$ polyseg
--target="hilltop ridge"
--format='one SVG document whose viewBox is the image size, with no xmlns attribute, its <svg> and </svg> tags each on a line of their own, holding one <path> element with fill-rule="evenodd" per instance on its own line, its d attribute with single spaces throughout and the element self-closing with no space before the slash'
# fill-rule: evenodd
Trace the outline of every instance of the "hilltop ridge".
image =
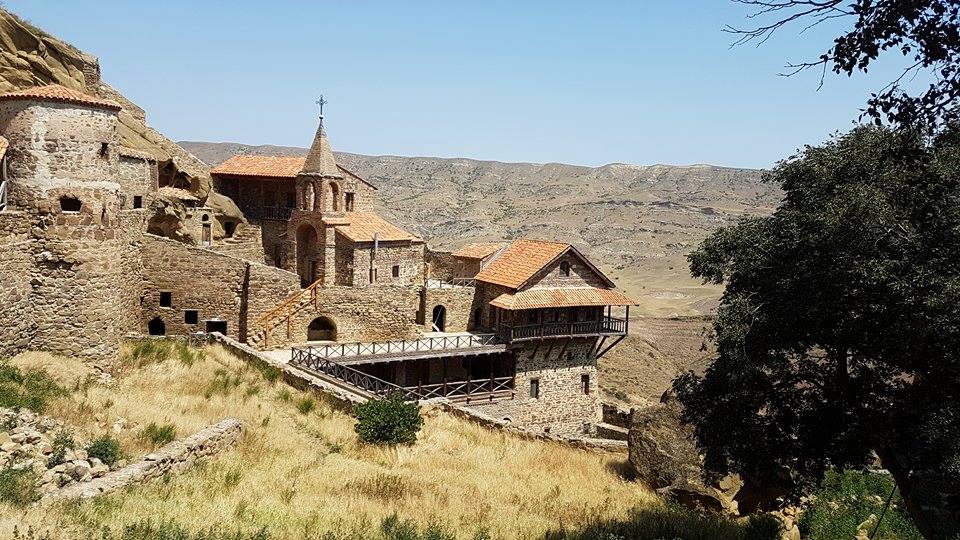
<svg viewBox="0 0 960 540">
<path fill-rule="evenodd" d="M 762 170 L 696 164 L 683 166 L 613 163 L 595 167 L 554 163 L 512 163 L 464 158 L 373 156 L 335 151 L 338 162 L 376 184 L 382 204 L 378 210 L 412 232 L 430 240 L 432 248 L 451 249 L 472 241 L 495 241 L 526 236 L 574 243 L 596 261 L 621 287 L 643 303 L 640 314 L 659 316 L 710 314 L 719 297 L 719 289 L 689 277 L 685 256 L 713 230 L 747 215 L 769 214 L 781 198 L 778 187 L 761 182 Z M 299 156 L 307 153 L 304 147 L 180 141 L 181 145 L 212 167 L 235 154 Z"/>
</svg>

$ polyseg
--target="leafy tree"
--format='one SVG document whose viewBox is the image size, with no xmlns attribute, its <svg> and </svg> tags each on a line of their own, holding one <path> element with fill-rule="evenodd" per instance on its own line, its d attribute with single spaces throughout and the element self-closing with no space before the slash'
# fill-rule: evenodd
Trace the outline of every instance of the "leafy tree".
<svg viewBox="0 0 960 540">
<path fill-rule="evenodd" d="M 714 325 L 717 357 L 702 377 L 684 373 L 673 386 L 685 408 L 684 420 L 692 423 L 710 475 L 735 471 L 760 484 L 771 484 L 790 472 L 794 496 L 814 487 L 829 469 L 866 467 L 875 451 L 892 474 L 920 531 L 928 537 L 960 529 L 960 349 L 960 134 L 954 129 L 931 139 L 914 133 L 863 126 L 780 163 L 765 179 L 783 187 L 785 197 L 773 216 L 749 219 L 715 232 L 688 257 L 693 275 L 726 286 Z"/>
<path fill-rule="evenodd" d="M 788 76 L 810 68 L 819 68 L 850 76 L 857 72 L 866 72 L 883 53 L 898 51 L 906 61 L 902 74 L 869 98 L 864 114 L 878 123 L 884 116 L 892 123 L 904 125 L 927 125 L 931 132 L 960 118 L 960 0 L 733 0 L 754 7 L 751 19 L 768 22 L 749 28 L 737 28 L 728 26 L 726 30 L 740 36 L 736 44 L 756 41 L 761 43 L 783 27 L 794 24 L 802 25 L 805 29 L 830 21 L 852 19 L 854 25 L 835 39 L 833 44 L 816 60 L 788 64 Z M 913 96 L 900 84 L 920 72 L 928 74 L 933 82 L 923 91 Z"/>
</svg>

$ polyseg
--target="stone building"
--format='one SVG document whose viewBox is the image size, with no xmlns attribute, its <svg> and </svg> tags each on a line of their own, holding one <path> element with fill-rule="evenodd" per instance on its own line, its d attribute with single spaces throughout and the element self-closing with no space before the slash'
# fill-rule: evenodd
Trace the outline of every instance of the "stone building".
<svg viewBox="0 0 960 540">
<path fill-rule="evenodd" d="M 469 244 L 452 253 L 429 251 L 422 239 L 376 214 L 376 186 L 337 164 L 321 121 L 306 158 L 235 156 L 210 171 L 215 191 L 204 194 L 197 187 L 206 183 L 179 170 L 175 163 L 120 145 L 119 103 L 53 85 L 0 95 L 0 331 L 0 355 L 35 349 L 85 357 L 104 364 L 112 362 L 121 339 L 130 332 L 157 335 L 216 331 L 263 349 L 289 348 L 292 363 L 374 395 L 400 391 L 410 399 L 447 398 L 531 429 L 567 434 L 590 432 L 600 417 L 596 380 L 596 360 L 627 334 L 630 300 L 575 248 L 567 244 L 522 239 L 507 243 Z M 238 207 L 234 213 L 214 210 L 211 200 L 220 208 Z"/>
</svg>

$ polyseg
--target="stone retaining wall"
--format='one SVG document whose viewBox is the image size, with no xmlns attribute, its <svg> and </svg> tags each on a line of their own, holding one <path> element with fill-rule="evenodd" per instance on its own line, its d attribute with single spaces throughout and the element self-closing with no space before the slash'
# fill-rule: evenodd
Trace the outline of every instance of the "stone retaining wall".
<svg viewBox="0 0 960 540">
<path fill-rule="evenodd" d="M 171 473 L 180 473 L 199 460 L 210 458 L 232 446 L 238 441 L 242 431 L 242 422 L 234 418 L 227 418 L 186 438 L 168 444 L 137 462 L 90 481 L 71 485 L 43 498 L 43 502 L 81 498 L 88 498 L 117 490 L 134 483 L 141 483 Z"/>
</svg>

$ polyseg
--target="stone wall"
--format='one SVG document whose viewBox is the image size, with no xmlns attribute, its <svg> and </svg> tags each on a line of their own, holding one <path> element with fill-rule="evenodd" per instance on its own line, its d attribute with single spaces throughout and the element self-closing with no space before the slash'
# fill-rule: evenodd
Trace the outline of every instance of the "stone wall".
<svg viewBox="0 0 960 540">
<path fill-rule="evenodd" d="M 206 330 L 204 321 L 216 318 L 227 322 L 227 335 L 244 340 L 249 327 L 285 299 L 300 290 L 297 276 L 281 269 L 147 234 L 144 239 L 143 258 L 145 277 L 143 287 L 141 332 L 147 333 L 150 320 L 158 318 L 164 322 L 166 334 L 183 334 Z M 171 305 L 167 307 L 160 306 L 160 292 L 171 292 Z M 190 324 L 185 321 L 186 310 L 197 311 L 197 324 Z"/>
<path fill-rule="evenodd" d="M 306 341 L 308 325 L 315 319 L 321 318 L 331 322 L 336 329 L 336 340 L 343 342 L 366 342 L 416 338 L 422 335 L 421 326 L 415 322 L 420 305 L 420 289 L 407 286 L 371 286 L 367 287 L 323 287 L 317 289 L 317 308 L 309 301 L 291 317 L 290 326 L 291 331 L 288 336 L 286 320 L 277 320 L 271 331 L 267 347 L 279 348 Z M 257 346 L 263 346 L 262 336 L 251 336 L 249 342 Z"/>
<path fill-rule="evenodd" d="M 260 225 L 261 232 L 261 240 L 264 257 L 267 264 L 281 268 L 288 268 L 286 262 L 288 249 L 286 236 L 288 229 L 288 225 L 286 221 L 269 220 L 259 220 L 250 222 Z"/>
<path fill-rule="evenodd" d="M 445 310 L 445 325 L 442 331 L 451 332 L 462 332 L 473 329 L 473 318 L 475 295 L 475 287 L 467 287 L 459 286 L 455 287 L 436 288 L 432 287 L 424 289 L 423 296 L 423 319 L 424 331 L 428 332 L 432 331 L 432 315 L 436 306 L 443 306 Z"/>
<path fill-rule="evenodd" d="M 571 251 L 543 269 L 530 280 L 531 285 L 527 288 L 581 287 L 607 288 L 608 286 L 596 272 L 579 257 Z M 564 276 L 560 275 L 560 265 L 564 262 L 570 263 L 570 276 Z"/>
<path fill-rule="evenodd" d="M 246 263 L 239 259 L 164 238 L 148 235 L 145 239 L 143 249 L 144 280 L 142 298 L 142 332 L 147 333 L 150 321 L 156 319 L 163 321 L 166 334 L 184 334 L 205 330 L 204 320 L 216 318 L 227 321 L 227 333 L 235 337 L 239 336 L 241 305 L 243 299 Z M 197 311 L 196 324 L 186 323 L 187 310 Z M 170 307 L 161 306 L 161 293 L 170 293 L 171 298 Z"/>
<path fill-rule="evenodd" d="M 146 209 L 151 208 L 156 195 L 158 170 L 156 162 L 143 158 L 124 155 L 119 155 L 115 177 L 118 183 L 122 209 L 134 209 L 135 197 L 140 197 L 140 208 Z"/>
<path fill-rule="evenodd" d="M 142 460 L 89 481 L 71 485 L 44 498 L 43 502 L 50 502 L 81 498 L 88 498 L 115 491 L 132 484 L 146 482 L 164 475 L 180 473 L 199 461 L 211 458 L 233 446 L 240 438 L 243 428 L 241 420 L 233 418 L 227 418 L 184 439 L 175 441 L 146 456 Z"/>
<path fill-rule="evenodd" d="M 594 424 L 601 420 L 598 394 L 596 360 L 593 351 L 596 339 L 575 339 L 566 341 L 557 340 L 551 344 L 528 344 L 516 350 L 516 362 L 515 395 L 514 399 L 485 404 L 472 404 L 468 406 L 496 418 L 506 419 L 526 429 L 545 431 L 555 435 L 572 436 L 591 432 Z M 539 398 L 531 397 L 531 383 L 537 379 L 539 387 Z M 589 377 L 589 393 L 584 393 L 581 384 L 583 375 Z"/>
<path fill-rule="evenodd" d="M 211 250 L 254 262 L 265 263 L 265 255 L 262 243 L 262 232 L 259 225 L 248 223 L 237 223 L 232 236 L 223 238 L 210 246 Z"/>
<path fill-rule="evenodd" d="M 0 306 L 0 356 L 8 357 L 28 348 L 32 340 L 34 315 L 31 305 L 32 286 L 31 282 L 34 266 L 34 259 L 32 254 L 30 229 L 32 224 L 29 215 L 22 212 L 0 212 Z"/>
<path fill-rule="evenodd" d="M 435 251 L 426 246 L 424 254 L 424 259 L 426 266 L 425 274 L 429 278 L 444 281 L 448 281 L 455 277 L 465 277 L 456 274 L 456 260 L 449 251 Z"/>
<path fill-rule="evenodd" d="M 396 242 L 387 242 L 381 241 L 374 257 L 372 243 L 359 243 L 353 244 L 353 285 L 360 287 L 370 285 L 370 277 L 371 259 L 373 262 L 372 267 L 376 269 L 377 275 L 376 285 L 422 285 L 424 278 L 424 251 L 425 247 L 424 243 Z M 393 266 L 399 266 L 399 276 L 393 277 Z"/>
</svg>

